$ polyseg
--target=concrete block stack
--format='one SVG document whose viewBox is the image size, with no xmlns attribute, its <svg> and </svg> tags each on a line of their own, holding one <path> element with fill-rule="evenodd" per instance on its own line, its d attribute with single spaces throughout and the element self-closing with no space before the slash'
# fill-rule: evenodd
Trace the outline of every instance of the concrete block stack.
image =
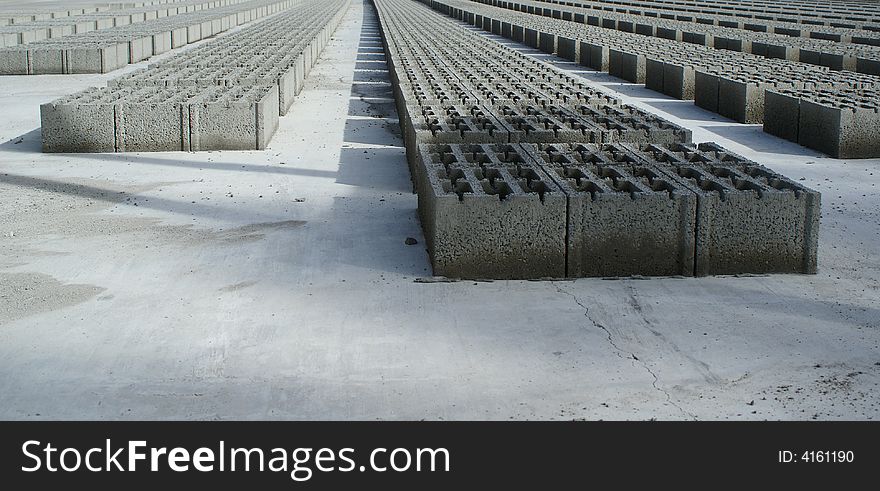
<svg viewBox="0 0 880 491">
<path fill-rule="evenodd" d="M 301 0 L 187 0 L 153 6 L 100 11 L 57 19 L 34 21 L 39 26 L 35 32 L 24 31 L 15 44 L 10 37 L 0 51 L 0 75 L 106 73 L 182 46 L 214 36 L 232 28 L 284 10 Z M 31 29 L 30 24 L 14 24 L 3 29 Z M 11 33 L 0 31 L 5 39 Z"/>
<path fill-rule="evenodd" d="M 813 88 L 770 89 L 766 91 L 764 130 L 771 134 L 821 151 L 835 158 L 870 158 L 880 155 L 880 89 L 870 88 L 843 90 L 830 90 Z"/>
<path fill-rule="evenodd" d="M 440 17 L 430 29 L 438 31 L 436 44 L 426 44 L 424 32 L 403 28 L 395 32 L 395 50 L 388 57 L 403 133 L 410 149 L 419 143 L 540 142 L 566 141 L 577 142 L 689 142 L 691 137 L 690 131 L 636 108 L 622 106 L 618 100 L 576 78 L 561 73 L 548 65 L 456 26 Z M 409 156 L 411 170 L 414 176 L 419 173 L 414 164 L 415 153 L 411 151 Z"/>
<path fill-rule="evenodd" d="M 422 0 L 434 9 L 470 24 L 490 30 L 496 25 L 510 27 L 495 29 L 500 34 L 510 32 L 511 39 L 566 58 L 597 70 L 602 70 L 634 83 L 644 83 L 647 87 L 684 100 L 693 99 L 696 105 L 743 123 L 762 123 L 764 119 L 764 101 L 767 90 L 814 89 L 837 95 L 827 99 L 843 101 L 854 91 L 870 91 L 880 87 L 880 76 L 796 61 L 782 57 L 776 58 L 732 50 L 727 44 L 721 49 L 684 41 L 680 36 L 666 36 L 662 30 L 640 29 L 639 25 L 654 26 L 654 18 L 644 16 L 629 29 L 620 30 L 617 22 L 612 26 L 610 21 L 596 25 L 589 24 L 589 14 L 561 16 L 566 11 L 534 7 L 545 2 L 496 2 L 498 7 L 475 1 L 455 0 Z M 833 155 L 880 157 L 874 150 L 870 141 L 862 140 L 863 146 Z M 819 150 L 823 148 L 848 147 L 841 142 L 819 147 L 815 140 L 803 140 L 803 144 Z M 774 33 L 781 39 L 794 39 L 819 42 L 810 38 L 795 38 Z M 863 49 L 878 51 L 880 46 L 858 45 Z M 837 45 L 856 46 L 852 43 L 821 41 Z"/>
<path fill-rule="evenodd" d="M 692 145 L 687 131 L 656 116 L 625 105 L 582 80 L 575 79 L 545 63 L 477 34 L 448 16 L 540 46 L 544 32 L 510 18 L 485 16 L 485 11 L 460 9 L 445 2 L 426 2 L 440 13 L 412 0 L 375 0 L 379 17 L 415 189 L 419 197 L 419 212 L 436 275 L 471 278 L 522 278 L 648 275 L 696 275 L 777 272 L 815 273 L 819 207 L 819 194 L 714 144 Z M 578 58 L 584 51 L 577 38 L 544 37 L 544 43 Z"/>
<path fill-rule="evenodd" d="M 347 9 L 350 0 L 304 0 L 283 6 L 288 9 L 268 20 L 247 27 L 235 33 L 147 68 L 116 79 L 103 88 L 93 88 L 41 106 L 43 152 L 88 152 L 245 150 L 266 148 L 277 127 L 280 115 L 285 114 L 302 86 L 302 81 L 314 63 Z"/>
<path fill-rule="evenodd" d="M 237 33 L 180 54 L 165 61 L 110 81 L 110 87 L 137 87 L 150 86 L 171 87 L 180 85 L 202 87 L 214 85 L 243 86 L 277 85 L 278 89 L 279 115 L 285 115 L 302 87 L 303 82 L 346 11 L 349 0 L 332 0 L 323 2 L 304 2 L 295 9 L 245 29 Z"/>
</svg>

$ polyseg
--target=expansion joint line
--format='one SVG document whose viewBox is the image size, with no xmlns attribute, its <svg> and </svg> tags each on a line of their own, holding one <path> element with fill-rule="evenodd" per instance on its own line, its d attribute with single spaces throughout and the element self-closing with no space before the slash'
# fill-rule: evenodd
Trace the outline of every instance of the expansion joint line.
<svg viewBox="0 0 880 491">
<path fill-rule="evenodd" d="M 656 390 L 663 394 L 667 402 L 689 419 L 696 420 L 695 416 L 687 411 L 673 400 L 669 392 L 660 385 L 659 378 L 650 366 L 633 353 L 620 347 L 616 342 L 610 330 L 591 316 L 589 308 L 585 305 L 572 293 L 563 289 L 559 285 L 553 284 L 558 292 L 570 296 L 575 303 L 584 310 L 584 315 L 590 323 L 604 332 L 607 340 L 614 350 L 616 355 L 621 359 L 628 360 L 632 363 L 641 367 L 652 377 L 652 387 Z"/>
</svg>

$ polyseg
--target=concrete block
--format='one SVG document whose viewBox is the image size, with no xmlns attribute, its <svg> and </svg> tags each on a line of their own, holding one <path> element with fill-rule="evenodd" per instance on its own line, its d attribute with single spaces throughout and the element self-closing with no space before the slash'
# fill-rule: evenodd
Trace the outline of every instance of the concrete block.
<svg viewBox="0 0 880 491">
<path fill-rule="evenodd" d="M 674 97 L 681 100 L 693 100 L 695 96 L 695 72 L 692 66 L 668 62 L 663 64 L 663 85 L 662 92 L 667 95 Z"/>
<path fill-rule="evenodd" d="M 661 57 L 653 58 L 650 56 L 646 56 L 645 63 L 645 84 L 646 88 L 659 92 L 664 92 L 664 68 L 665 64 Z"/>
<path fill-rule="evenodd" d="M 545 32 L 539 32 L 539 38 L 538 49 L 546 53 L 552 54 L 556 53 L 556 37 L 554 34 Z"/>
<path fill-rule="evenodd" d="M 475 143 L 490 142 L 505 143 L 509 141 L 509 132 L 503 122 L 494 116 L 493 112 L 480 105 L 449 105 L 445 107 L 435 106 L 408 106 L 404 117 L 408 122 L 407 127 L 411 134 L 407 135 L 407 139 L 415 144 L 426 143 Z"/>
<path fill-rule="evenodd" d="M 880 59 L 872 59 L 868 58 L 858 57 L 857 60 L 857 66 L 856 70 L 860 73 L 862 73 L 880 76 Z"/>
<path fill-rule="evenodd" d="M 202 33 L 202 28 L 201 24 L 194 24 L 187 27 L 187 44 L 189 44 L 197 42 L 203 38 Z"/>
<path fill-rule="evenodd" d="M 586 42 L 581 44 L 582 54 L 584 51 L 584 45 L 586 45 L 586 52 L 589 53 L 589 67 L 598 71 L 609 72 L 609 48 L 606 46 L 589 42 Z"/>
<path fill-rule="evenodd" d="M 601 107 L 578 106 L 578 113 L 588 122 L 584 125 L 595 126 L 601 130 L 603 140 L 578 140 L 582 142 L 617 142 L 640 143 L 646 142 L 657 143 L 686 143 L 691 141 L 691 131 L 654 115 L 630 106 L 623 105 L 618 107 L 609 106 Z"/>
<path fill-rule="evenodd" d="M 154 55 L 153 50 L 153 36 L 146 36 L 132 39 L 128 42 L 129 46 L 129 63 L 136 63 L 147 59 Z"/>
<path fill-rule="evenodd" d="M 189 105 L 190 114 L 191 150 L 262 150 L 266 148 L 278 125 L 279 109 L 278 89 L 277 85 L 262 87 L 232 87 L 212 95 L 197 103 Z"/>
<path fill-rule="evenodd" d="M 853 55 L 840 53 L 831 53 L 822 51 L 820 54 L 820 65 L 825 66 L 833 70 L 842 70 L 857 71 L 857 57 Z"/>
<path fill-rule="evenodd" d="M 538 31 L 529 28 L 525 28 L 524 37 L 524 44 L 530 47 L 535 48 L 539 48 L 539 38 Z"/>
<path fill-rule="evenodd" d="M 66 73 L 65 66 L 66 62 L 63 50 L 60 45 L 41 45 L 37 44 L 28 49 L 29 54 L 30 68 L 29 74 L 39 75 L 46 74 L 61 74 Z"/>
<path fill-rule="evenodd" d="M 525 30 L 522 26 L 518 25 L 512 25 L 511 32 L 511 39 L 515 41 L 520 43 L 524 43 L 525 39 Z"/>
<path fill-rule="evenodd" d="M 557 55 L 562 58 L 571 61 L 579 61 L 579 43 L 574 39 L 558 36 L 557 41 L 558 45 L 557 50 Z"/>
<path fill-rule="evenodd" d="M 821 51 L 813 48 L 800 48 L 798 52 L 798 61 L 805 63 L 816 65 L 821 65 Z"/>
<path fill-rule="evenodd" d="M 586 118 L 559 108 L 523 103 L 518 104 L 508 103 L 500 104 L 496 103 L 493 107 L 494 112 L 505 127 L 509 129 L 509 142 L 513 143 L 524 142 L 534 143 L 545 142 L 588 142 L 599 143 L 607 141 L 609 131 L 591 122 Z"/>
<path fill-rule="evenodd" d="M 635 25 L 635 33 L 651 37 L 655 37 L 656 33 L 657 27 L 652 24 L 638 22 Z"/>
<path fill-rule="evenodd" d="M 664 174 L 654 167 L 643 163 L 620 145 L 545 144 L 526 147 L 568 197 L 567 244 L 567 275 L 571 277 L 649 275 L 693 275 L 695 240 L 696 197 L 675 178 Z"/>
<path fill-rule="evenodd" d="M 0 75 L 30 74 L 30 63 L 28 50 L 21 47 L 13 47 L 11 48 L 0 49 Z"/>
<path fill-rule="evenodd" d="M 872 104 L 870 100 L 845 100 L 826 98 L 802 99 L 800 105 L 798 143 L 813 149 L 821 151 L 835 158 L 872 158 L 880 156 L 880 115 L 877 103 L 878 99 L 874 99 Z"/>
<path fill-rule="evenodd" d="M 154 151 L 175 151 L 190 150 L 185 144 L 185 137 L 190 132 L 189 121 L 182 113 L 188 95 L 177 92 L 171 96 L 165 91 L 147 91 L 141 90 L 130 95 L 116 105 L 116 127 L 117 141 L 115 152 Z"/>
<path fill-rule="evenodd" d="M 765 93 L 763 130 L 767 133 L 795 143 L 799 142 L 800 98 L 796 93 L 787 91 L 783 89 L 768 89 Z"/>
<path fill-rule="evenodd" d="M 114 152 L 116 147 L 114 95 L 106 89 L 78 93 L 40 106 L 42 143 L 42 152 Z"/>
<path fill-rule="evenodd" d="M 509 145 L 423 146 L 419 146 L 420 164 L 424 169 L 425 181 L 419 188 L 419 211 L 435 275 L 468 278 L 524 279 L 548 277 L 564 277 L 565 271 L 566 197 L 538 165 L 531 165 Z"/>
<path fill-rule="evenodd" d="M 633 52 L 628 52 L 618 49 L 609 49 L 609 74 L 634 83 L 645 84 L 645 56 L 641 54 Z"/>
<path fill-rule="evenodd" d="M 751 83 L 746 77 L 740 78 L 719 77 L 718 100 L 718 113 L 735 121 L 748 124 L 762 123 L 764 115 L 764 92 L 769 85 L 762 83 Z"/>
<path fill-rule="evenodd" d="M 152 52 L 154 56 L 157 55 L 162 54 L 172 49 L 172 35 L 171 31 L 164 31 L 151 35 Z"/>
<path fill-rule="evenodd" d="M 171 30 L 171 45 L 172 49 L 175 49 L 185 45 L 189 42 L 189 28 L 185 27 L 180 27 Z"/>
</svg>

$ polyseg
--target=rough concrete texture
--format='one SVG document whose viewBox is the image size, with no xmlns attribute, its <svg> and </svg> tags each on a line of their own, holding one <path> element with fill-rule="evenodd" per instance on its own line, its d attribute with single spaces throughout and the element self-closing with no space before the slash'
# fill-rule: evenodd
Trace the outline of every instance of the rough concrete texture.
<svg viewBox="0 0 880 491">
<path fill-rule="evenodd" d="M 418 185 L 419 211 L 435 275 L 453 278 L 482 278 L 505 279 L 559 277 L 565 276 L 566 197 L 540 167 L 530 163 L 511 145 L 419 145 L 422 182 Z"/>
<path fill-rule="evenodd" d="M 513 50 L 485 40 L 438 13 L 426 12 L 424 16 L 405 8 L 405 3 L 392 3 L 379 9 L 386 49 L 392 61 L 395 89 L 414 187 L 420 198 L 420 211 L 436 275 L 482 277 L 493 271 L 501 278 L 531 278 L 547 276 L 546 258 L 533 252 L 533 244 L 521 245 L 529 234 L 520 223 L 511 222 L 509 215 L 518 212 L 527 221 L 539 215 L 549 222 L 558 211 L 537 200 L 517 200 L 518 207 L 502 206 L 485 196 L 517 196 L 519 187 L 513 184 L 521 165 L 544 170 L 568 200 L 562 219 L 567 225 L 562 255 L 567 276 L 692 275 L 780 272 L 815 273 L 819 204 L 818 194 L 764 168 L 763 182 L 741 173 L 757 168 L 757 164 L 718 147 L 680 146 L 691 141 L 692 132 L 653 114 L 595 95 L 595 89 L 573 81 L 549 66 L 525 60 Z M 738 112 L 745 120 L 763 108 L 763 88 L 742 77 L 741 85 L 719 84 L 719 113 Z M 485 146 L 471 152 L 461 143 L 506 143 L 522 143 L 524 154 L 517 159 L 517 173 L 499 176 L 500 189 L 494 185 L 495 174 L 461 164 L 469 154 L 469 164 L 480 163 L 477 153 L 497 167 L 502 165 Z M 476 244 L 488 244 L 512 259 L 498 269 L 472 257 L 495 258 L 495 253 L 468 254 Z M 485 219 L 518 232 L 488 234 L 510 242 L 512 250 L 484 238 Z M 717 162 L 722 154 L 741 169 L 690 168 L 695 161 Z M 463 63 L 454 51 L 496 68 L 487 70 Z M 596 146 L 608 142 L 642 143 L 644 151 L 621 146 Z M 615 52 L 616 64 L 624 63 L 626 53 Z M 457 198 L 468 205 L 446 206 Z M 453 104 L 454 100 L 483 104 Z M 550 258 L 557 257 L 555 249 L 549 248 Z M 425 143 L 446 145 L 424 147 Z"/>
<path fill-rule="evenodd" d="M 798 142 L 804 145 L 824 152 L 837 158 L 866 158 L 878 155 L 880 151 L 880 90 L 867 90 L 838 95 L 811 93 L 800 102 Z"/>
<path fill-rule="evenodd" d="M 789 87 L 814 87 L 829 91 L 839 100 L 845 100 L 849 91 L 880 87 L 875 63 L 880 61 L 880 34 L 867 29 L 853 36 L 853 28 L 823 27 L 821 31 L 800 28 L 796 29 L 762 23 L 747 23 L 724 18 L 705 26 L 693 25 L 693 19 L 681 19 L 677 16 L 646 18 L 635 12 L 628 13 L 610 12 L 600 4 L 592 5 L 596 15 L 581 16 L 586 24 L 579 23 L 574 11 L 561 10 L 559 16 L 552 15 L 550 9 L 517 9 L 518 3 L 494 1 L 434 0 L 426 3 L 443 12 L 457 12 L 462 19 L 466 11 L 477 12 L 532 31 L 538 39 L 553 39 L 558 41 L 539 45 L 541 50 L 635 83 L 643 83 L 650 88 L 683 100 L 694 99 L 698 106 L 744 123 L 761 123 L 764 116 L 764 91 Z M 822 125 L 838 127 L 835 113 L 817 112 L 817 117 L 828 118 Z M 873 152 L 860 156 L 867 157 L 880 155 Z M 559 39 L 566 41 L 560 50 Z M 668 64 L 669 71 L 660 69 Z"/>
<path fill-rule="evenodd" d="M 765 92 L 763 129 L 767 133 L 792 142 L 799 142 L 799 120 L 801 95 L 799 91 L 792 89 L 770 89 Z"/>
<path fill-rule="evenodd" d="M 72 20 L 93 20 L 95 24 L 79 32 L 70 32 L 63 36 L 52 36 L 45 39 L 34 39 L 0 47 L 0 59 L 25 52 L 28 59 L 27 65 L 4 64 L 3 74 L 48 74 L 107 73 L 165 52 L 169 49 L 212 37 L 238 25 L 262 18 L 291 7 L 299 2 L 292 0 L 224 0 L 209 2 L 196 0 L 164 4 L 159 6 L 123 8 L 67 17 Z"/>
<path fill-rule="evenodd" d="M 548 172 L 568 197 L 567 218 L 567 275 L 571 277 L 650 275 L 693 275 L 695 222 L 697 197 L 675 178 L 667 176 L 653 166 L 641 162 L 623 147 L 615 145 L 539 144 L 523 146 Z"/>
<path fill-rule="evenodd" d="M 232 150 L 264 149 L 276 130 L 279 116 L 286 113 L 314 61 L 350 3 L 342 0 L 331 2 L 285 2 L 285 8 L 294 7 L 256 25 L 252 25 L 187 52 L 180 53 L 158 65 L 112 80 L 107 88 L 92 88 L 41 107 L 44 138 L 43 149 L 47 152 L 115 151 Z M 74 121 L 77 115 L 87 116 L 95 111 L 100 112 L 100 121 Z M 106 143 L 112 127 L 114 145 Z M 82 111 L 75 107 L 81 103 L 89 104 Z M 101 126 L 98 132 L 88 131 L 95 125 Z"/>
<path fill-rule="evenodd" d="M 524 48 L 523 53 L 553 62 L 575 77 L 586 77 L 626 101 L 693 130 L 695 142 L 714 141 L 824 194 L 818 274 L 604 280 L 414 283 L 431 270 L 421 236 L 376 19 L 355 2 L 291 109 L 296 118 L 283 118 L 267 152 L 80 154 L 41 154 L 36 106 L 107 81 L 108 75 L 17 76 L 0 79 L 4 115 L 0 126 L 0 336 L 0 415 L 5 419 L 457 419 L 703 419 L 877 419 L 880 415 L 880 329 L 880 160 L 836 160 L 764 133 L 758 125 L 740 125 L 684 102 Z M 420 244 L 405 246 L 407 236 Z"/>
<path fill-rule="evenodd" d="M 714 144 L 701 144 L 697 148 L 686 145 L 667 147 L 656 145 L 645 145 L 638 151 L 650 161 L 663 162 L 662 171 L 690 182 L 689 188 L 696 196 L 696 240 L 694 270 L 696 275 L 752 273 L 816 273 L 820 207 L 820 194 L 813 191 L 743 157 L 732 153 Z"/>
<path fill-rule="evenodd" d="M 154 87 L 141 88 L 91 89 L 41 105 L 41 120 L 42 148 L 44 152 L 93 152 L 235 150 L 263 149 L 274 134 L 278 120 L 278 88 L 274 85 L 245 87 L 235 86 L 188 87 L 175 89 Z"/>
</svg>

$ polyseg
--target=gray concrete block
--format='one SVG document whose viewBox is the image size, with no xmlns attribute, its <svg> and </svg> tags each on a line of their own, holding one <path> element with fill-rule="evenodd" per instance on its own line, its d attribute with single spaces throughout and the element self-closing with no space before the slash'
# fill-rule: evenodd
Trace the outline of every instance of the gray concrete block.
<svg viewBox="0 0 880 491">
<path fill-rule="evenodd" d="M 60 45 L 48 46 L 35 45 L 28 49 L 30 66 L 27 73 L 36 75 L 49 74 L 61 74 L 66 73 L 65 66 L 66 62 L 63 50 Z"/>
<path fill-rule="evenodd" d="M 491 22 L 491 27 L 490 31 L 494 34 L 501 35 L 502 31 L 501 26 L 501 20 L 496 19 L 492 19 Z"/>
<path fill-rule="evenodd" d="M 745 78 L 739 79 L 724 77 L 719 77 L 718 102 L 718 113 L 735 121 L 748 124 L 762 123 L 764 115 L 764 92 L 769 85 L 761 83 L 752 83 Z"/>
<path fill-rule="evenodd" d="M 686 143 L 691 141 L 691 131 L 678 125 L 676 125 L 657 116 L 640 110 L 631 106 L 622 105 L 618 107 L 609 106 L 601 107 L 578 106 L 578 112 L 590 125 L 599 127 L 603 136 L 603 140 L 578 140 L 582 142 L 589 142 L 666 143 Z"/>
<path fill-rule="evenodd" d="M 842 70 L 857 71 L 857 62 L 858 60 L 856 56 L 848 54 L 824 52 L 824 51 L 820 53 L 820 65 L 828 67 L 833 70 Z"/>
<path fill-rule="evenodd" d="M 659 92 L 664 92 L 664 68 L 665 64 L 662 59 L 654 58 L 650 56 L 646 56 L 645 63 L 645 84 L 646 88 Z"/>
<path fill-rule="evenodd" d="M 438 106 L 408 106 L 405 118 L 408 122 L 407 127 L 412 133 L 408 139 L 416 144 L 425 143 L 486 143 L 491 142 L 504 143 L 508 142 L 510 137 L 505 125 L 488 110 L 484 107 L 479 105 L 448 105 L 444 107 Z"/>
<path fill-rule="evenodd" d="M 640 161 L 620 145 L 545 144 L 532 146 L 524 145 L 568 196 L 567 245 L 567 273 L 569 277 L 650 275 L 693 275 L 695 239 L 696 197 L 677 180 Z"/>
<path fill-rule="evenodd" d="M 814 48 L 800 48 L 798 51 L 798 61 L 814 65 L 820 65 L 821 55 L 821 51 Z"/>
<path fill-rule="evenodd" d="M 513 25 L 511 31 L 511 39 L 515 41 L 520 43 L 524 43 L 525 39 L 525 31 L 523 27 L 519 25 Z"/>
<path fill-rule="evenodd" d="M 21 47 L 14 47 L 12 48 L 0 49 L 0 75 L 7 75 L 26 74 L 30 73 L 30 62 L 28 50 Z"/>
<path fill-rule="evenodd" d="M 97 73 L 107 73 L 120 68 L 128 64 L 130 60 L 130 47 L 128 43 L 121 43 L 117 44 L 97 45 L 92 46 L 81 45 L 66 49 L 67 73 L 74 74 Z"/>
<path fill-rule="evenodd" d="M 874 59 L 858 57 L 857 60 L 857 66 L 856 70 L 860 73 L 862 73 L 880 76 L 880 59 Z"/>
<path fill-rule="evenodd" d="M 559 108 L 545 107 L 533 104 L 524 104 L 505 103 L 493 105 L 493 109 L 498 118 L 509 130 L 509 142 L 513 143 L 526 142 L 532 143 L 547 142 L 589 142 L 600 143 L 608 140 L 609 131 L 591 122 L 586 118 Z"/>
<path fill-rule="evenodd" d="M 564 277 L 565 271 L 566 196 L 538 166 L 528 164 L 510 145 L 422 146 L 420 150 L 420 164 L 424 169 L 425 180 L 419 187 L 419 211 L 435 275 L 466 278 L 525 279 L 548 277 Z"/>
<path fill-rule="evenodd" d="M 539 34 L 538 49 L 546 53 L 552 54 L 556 53 L 556 37 L 553 33 L 542 32 L 537 33 Z"/>
<path fill-rule="evenodd" d="M 583 43 L 587 48 L 587 53 L 589 53 L 589 67 L 598 71 L 609 72 L 609 48 L 604 45 L 588 42 Z M 584 51 L 584 46 L 581 46 L 582 54 Z"/>
<path fill-rule="evenodd" d="M 697 69 L 694 72 L 694 101 L 695 105 L 710 111 L 717 113 L 719 106 L 719 75 L 710 72 Z"/>
<path fill-rule="evenodd" d="M 176 97 L 159 92 L 143 91 L 127 97 L 116 105 L 115 123 L 117 140 L 115 152 L 156 151 L 175 151 L 190 150 L 189 146 L 185 146 L 185 139 L 190 130 L 189 121 L 182 112 L 188 94 L 178 93 Z"/>
<path fill-rule="evenodd" d="M 526 28 L 524 34 L 524 44 L 530 47 L 535 48 L 539 48 L 539 38 L 538 31 L 534 30 L 535 29 Z"/>
<path fill-rule="evenodd" d="M 765 93 L 763 130 L 767 133 L 795 143 L 799 142 L 800 97 L 795 93 L 777 89 L 768 89 Z"/>
<path fill-rule="evenodd" d="M 98 91 L 87 91 L 72 95 L 40 106 L 42 143 L 42 152 L 114 152 L 116 147 L 115 118 L 115 109 L 113 96 L 105 89 Z"/>
<path fill-rule="evenodd" d="M 835 158 L 870 158 L 880 156 L 880 117 L 878 113 L 877 98 L 872 105 L 869 101 L 846 101 L 838 99 L 812 98 L 801 100 L 799 126 L 798 143 L 807 147 L 821 151 Z"/>
<path fill-rule="evenodd" d="M 645 56 L 641 54 L 633 52 L 629 52 L 618 49 L 609 49 L 609 74 L 634 83 L 645 84 Z"/>
</svg>

